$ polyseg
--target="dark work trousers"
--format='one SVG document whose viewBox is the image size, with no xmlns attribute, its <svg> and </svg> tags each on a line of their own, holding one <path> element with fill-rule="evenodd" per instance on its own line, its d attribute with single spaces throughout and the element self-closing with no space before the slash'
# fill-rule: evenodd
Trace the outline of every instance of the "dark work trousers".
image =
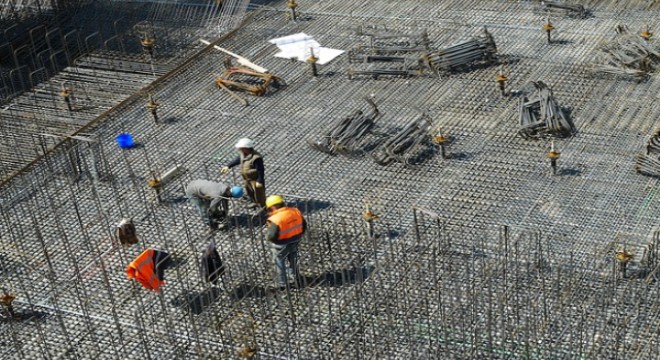
<svg viewBox="0 0 660 360">
<path fill-rule="evenodd" d="M 266 197 L 265 194 L 265 185 L 260 188 L 256 188 L 256 181 L 246 180 L 244 184 L 247 193 L 252 202 L 260 206 L 261 208 L 265 208 Z"/>
</svg>

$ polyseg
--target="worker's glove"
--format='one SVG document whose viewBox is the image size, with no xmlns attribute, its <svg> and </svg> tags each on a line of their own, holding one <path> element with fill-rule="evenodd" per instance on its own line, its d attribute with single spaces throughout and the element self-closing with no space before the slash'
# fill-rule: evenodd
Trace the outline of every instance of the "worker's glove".
<svg viewBox="0 0 660 360">
<path fill-rule="evenodd" d="M 262 188 L 263 186 L 263 184 L 259 182 L 256 182 L 255 184 L 255 188 Z"/>
<path fill-rule="evenodd" d="M 229 173 L 230 169 L 228 166 L 224 166 L 224 167 L 220 169 L 220 173 L 223 175 Z"/>
</svg>

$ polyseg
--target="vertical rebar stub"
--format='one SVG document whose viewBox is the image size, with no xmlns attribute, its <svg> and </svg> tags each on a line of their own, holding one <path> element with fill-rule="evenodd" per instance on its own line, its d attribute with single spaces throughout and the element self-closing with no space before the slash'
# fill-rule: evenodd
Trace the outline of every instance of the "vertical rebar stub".
<svg viewBox="0 0 660 360">
<path fill-rule="evenodd" d="M 290 16 L 292 21 L 296 21 L 297 19 L 296 9 L 298 5 L 298 3 L 294 0 L 288 0 L 287 5 L 290 11 Z"/>
<path fill-rule="evenodd" d="M 550 159 L 550 162 L 552 170 L 553 175 L 556 175 L 557 164 L 557 160 L 559 159 L 561 154 L 557 151 L 555 150 L 554 141 L 552 141 L 551 144 L 551 149 L 547 154 L 548 159 Z"/>
<path fill-rule="evenodd" d="M 318 71 L 316 63 L 317 63 L 319 59 L 314 52 L 314 48 L 310 48 L 310 55 L 306 60 L 306 62 L 310 64 L 311 69 L 313 78 L 318 76 Z"/>
<path fill-rule="evenodd" d="M 546 18 L 546 22 L 543 26 L 544 31 L 547 33 L 547 41 L 549 45 L 551 42 L 551 32 L 556 29 L 555 28 L 554 25 L 550 22 L 549 18 Z"/>
<path fill-rule="evenodd" d="M 153 98 L 151 94 L 149 96 L 149 100 L 146 105 L 147 109 L 149 110 L 153 118 L 155 123 L 158 123 L 159 121 L 157 110 L 159 105 Z"/>
</svg>

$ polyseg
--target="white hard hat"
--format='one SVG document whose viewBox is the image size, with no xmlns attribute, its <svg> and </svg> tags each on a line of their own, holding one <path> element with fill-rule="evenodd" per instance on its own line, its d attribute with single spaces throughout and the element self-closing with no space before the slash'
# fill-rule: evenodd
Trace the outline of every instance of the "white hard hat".
<svg viewBox="0 0 660 360">
<path fill-rule="evenodd" d="M 250 149 L 254 148 L 254 143 L 251 139 L 247 138 L 243 138 L 239 139 L 235 146 L 235 148 L 250 148 Z"/>
</svg>

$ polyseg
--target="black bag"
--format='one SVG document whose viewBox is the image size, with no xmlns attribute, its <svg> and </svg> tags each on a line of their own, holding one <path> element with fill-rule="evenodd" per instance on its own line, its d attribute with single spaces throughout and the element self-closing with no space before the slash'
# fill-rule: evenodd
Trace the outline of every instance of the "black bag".
<svg viewBox="0 0 660 360">
<path fill-rule="evenodd" d="M 136 229 L 132 219 L 123 218 L 117 226 L 117 230 L 116 233 L 119 240 L 122 245 L 130 245 L 138 243 L 138 239 L 136 233 Z"/>
<path fill-rule="evenodd" d="M 218 281 L 225 272 L 225 268 L 223 263 L 215 247 L 215 243 L 211 243 L 207 248 L 204 253 L 202 257 L 201 266 L 202 275 L 204 280 L 216 285 Z"/>
</svg>

